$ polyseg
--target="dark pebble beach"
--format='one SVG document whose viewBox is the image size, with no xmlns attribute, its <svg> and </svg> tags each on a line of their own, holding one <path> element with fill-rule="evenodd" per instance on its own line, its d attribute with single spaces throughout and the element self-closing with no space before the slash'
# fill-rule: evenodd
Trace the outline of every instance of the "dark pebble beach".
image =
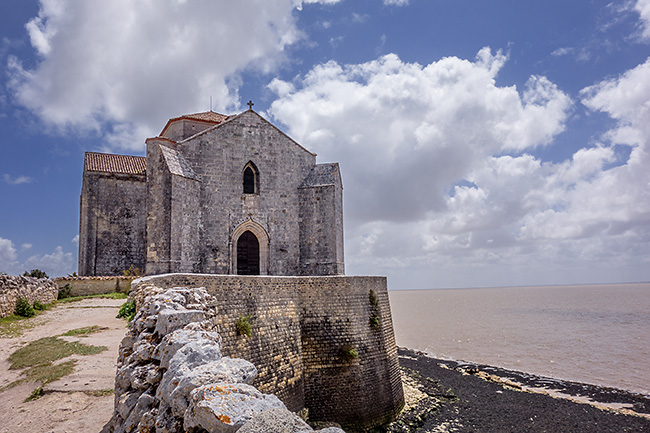
<svg viewBox="0 0 650 433">
<path fill-rule="evenodd" d="M 650 397 L 620 390 L 535 376 L 524 373 L 488 366 L 436 359 L 416 351 L 400 348 L 398 352 L 403 374 L 407 404 L 398 420 L 377 431 L 396 432 L 562 432 L 582 433 L 611 432 L 650 432 Z M 548 389 L 555 390 L 566 396 L 562 398 L 527 390 L 525 388 Z M 604 404 L 623 404 L 623 408 L 603 408 Z M 570 398 L 589 399 L 593 404 L 575 402 Z"/>
</svg>

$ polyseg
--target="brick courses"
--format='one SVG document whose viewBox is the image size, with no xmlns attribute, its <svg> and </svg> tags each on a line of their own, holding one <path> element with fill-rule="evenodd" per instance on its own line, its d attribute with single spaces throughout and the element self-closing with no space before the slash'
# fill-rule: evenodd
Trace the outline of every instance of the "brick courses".
<svg viewBox="0 0 650 433">
<path fill-rule="evenodd" d="M 309 407 L 310 418 L 317 420 L 332 420 L 348 426 L 366 428 L 390 420 L 403 405 L 403 396 L 385 277 L 314 276 L 310 277 L 267 277 L 194 274 L 170 274 L 148 277 L 132 282 L 135 290 L 146 290 L 146 286 L 204 288 L 217 299 L 219 323 L 218 330 L 223 339 L 224 355 L 247 359 L 258 367 L 259 374 L 254 385 L 263 392 L 276 394 L 292 411 Z M 238 335 L 235 323 L 239 317 L 249 315 L 252 331 L 251 337 Z M 358 353 L 358 358 L 351 361 L 344 361 L 340 351 L 346 346 L 352 346 Z M 370 326 L 370 318 L 373 313 L 379 316 L 379 327 Z M 378 302 L 376 307 L 369 300 L 370 289 L 376 293 Z"/>
</svg>

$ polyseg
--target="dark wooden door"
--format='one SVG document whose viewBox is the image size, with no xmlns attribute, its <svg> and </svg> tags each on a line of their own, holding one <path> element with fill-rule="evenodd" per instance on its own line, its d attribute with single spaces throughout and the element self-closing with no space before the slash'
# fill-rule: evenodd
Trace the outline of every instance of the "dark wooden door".
<svg viewBox="0 0 650 433">
<path fill-rule="evenodd" d="M 251 231 L 245 231 L 239 238 L 237 244 L 237 275 L 259 275 L 260 271 L 259 242 L 256 236 Z"/>
</svg>

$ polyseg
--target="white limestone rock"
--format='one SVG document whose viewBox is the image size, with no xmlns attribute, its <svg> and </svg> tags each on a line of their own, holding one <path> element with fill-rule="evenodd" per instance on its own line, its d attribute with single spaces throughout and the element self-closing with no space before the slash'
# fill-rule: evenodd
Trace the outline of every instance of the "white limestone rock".
<svg viewBox="0 0 650 433">
<path fill-rule="evenodd" d="M 314 431 L 311 427 L 296 414 L 286 409 L 275 408 L 261 412 L 243 425 L 238 431 L 238 433 L 309 433 Z"/>
<path fill-rule="evenodd" d="M 232 384 L 219 383 L 201 386 L 190 393 L 190 404 L 184 416 L 184 427 L 186 431 L 197 427 L 212 432 L 228 433 L 236 431 L 256 415 L 265 410 L 276 408 L 287 409 L 284 405 L 275 395 L 262 393 L 252 386 L 245 384 Z"/>
<path fill-rule="evenodd" d="M 122 430 L 116 429 L 114 433 L 120 433 L 121 431 L 130 432 L 134 430 L 140 423 L 144 415 L 153 409 L 158 403 L 154 397 L 144 392 L 138 399 L 137 402 L 122 425 L 121 426 Z"/>
<path fill-rule="evenodd" d="M 188 324 L 194 322 L 200 322 L 205 320 L 205 312 L 198 310 L 170 310 L 166 309 L 159 312 L 155 329 L 155 333 L 163 336 L 183 327 Z"/>
<path fill-rule="evenodd" d="M 189 398 L 191 391 L 201 386 L 216 383 L 245 383 L 250 384 L 254 379 L 257 373 L 255 366 L 249 362 L 242 359 L 237 359 L 225 357 L 215 361 L 202 365 L 190 370 L 183 370 L 183 376 L 179 377 L 174 377 L 171 381 L 167 380 L 159 386 L 158 391 L 160 398 L 166 400 L 171 407 L 173 412 L 176 416 L 183 416 L 189 404 Z"/>
<path fill-rule="evenodd" d="M 201 330 L 191 329 L 187 328 L 194 324 L 190 324 L 182 329 L 177 330 L 165 336 L 152 355 L 154 359 L 159 360 L 161 367 L 168 368 L 169 362 L 179 349 L 192 341 L 199 342 L 203 345 L 215 345 L 221 348 L 221 338 L 218 333 Z"/>
</svg>

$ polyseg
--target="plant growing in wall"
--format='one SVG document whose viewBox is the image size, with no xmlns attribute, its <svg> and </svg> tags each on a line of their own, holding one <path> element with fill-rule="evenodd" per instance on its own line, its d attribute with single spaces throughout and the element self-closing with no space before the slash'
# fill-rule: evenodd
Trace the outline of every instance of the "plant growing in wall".
<svg viewBox="0 0 650 433">
<path fill-rule="evenodd" d="M 378 301 L 378 297 L 376 292 L 372 288 L 369 292 L 370 313 L 369 324 L 371 328 L 375 329 L 379 329 L 381 324 L 379 313 Z"/>
<path fill-rule="evenodd" d="M 239 316 L 235 323 L 237 335 L 244 335 L 248 337 L 252 336 L 250 320 L 252 315 L 243 315 Z"/>
<path fill-rule="evenodd" d="M 373 290 L 371 289 L 369 292 L 369 301 L 371 305 L 371 306 L 376 307 L 378 306 L 378 298 L 377 293 Z"/>
<path fill-rule="evenodd" d="M 134 266 L 135 265 L 131 265 L 128 269 L 122 271 L 123 276 L 128 277 L 140 277 L 144 276 L 144 271 L 139 268 Z"/>
<path fill-rule="evenodd" d="M 71 285 L 67 282 L 63 288 L 59 288 L 57 299 L 59 300 L 71 297 Z"/>
<path fill-rule="evenodd" d="M 345 345 L 340 349 L 339 354 L 339 356 L 344 363 L 350 363 L 359 358 L 359 355 L 356 349 L 351 345 Z"/>
</svg>

